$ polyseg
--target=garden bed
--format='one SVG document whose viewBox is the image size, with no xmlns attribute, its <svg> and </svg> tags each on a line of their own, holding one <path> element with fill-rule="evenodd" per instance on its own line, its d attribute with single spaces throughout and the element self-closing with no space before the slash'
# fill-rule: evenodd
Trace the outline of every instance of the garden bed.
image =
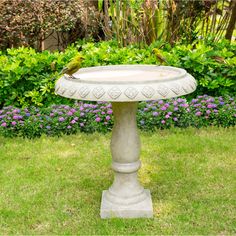
<svg viewBox="0 0 236 236">
<path fill-rule="evenodd" d="M 38 108 L 32 107 L 20 109 L 12 106 L 3 108 L 0 112 L 0 135 L 11 137 L 21 136 L 30 138 L 39 137 L 43 134 L 51 136 L 59 136 L 63 134 L 73 134 L 79 132 L 93 133 L 94 132 L 107 132 L 111 130 L 113 125 L 112 104 L 101 102 L 96 103 L 82 102 L 77 102 L 73 106 L 65 105 L 53 105 L 47 108 Z M 153 131 L 157 129 L 167 129 L 171 127 L 176 127 L 185 128 L 190 126 L 199 128 L 209 126 L 219 126 L 226 127 L 235 126 L 236 122 L 236 110 L 235 99 L 232 97 L 212 97 L 204 95 L 192 100 L 188 102 L 183 98 L 145 102 L 139 103 L 137 118 L 138 127 L 142 130 L 149 131 Z"/>
</svg>

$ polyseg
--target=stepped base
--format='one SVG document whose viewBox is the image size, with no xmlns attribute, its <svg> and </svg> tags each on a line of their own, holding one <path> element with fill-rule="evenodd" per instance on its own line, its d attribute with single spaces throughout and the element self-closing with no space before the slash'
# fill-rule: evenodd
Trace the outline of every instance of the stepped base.
<svg viewBox="0 0 236 236">
<path fill-rule="evenodd" d="M 149 190 L 145 189 L 146 195 L 147 193 L 147 198 L 140 202 L 135 204 L 125 205 L 120 204 L 120 205 L 112 203 L 105 198 L 105 193 L 106 195 L 107 190 L 103 191 L 102 195 L 102 199 L 100 213 L 101 218 L 105 219 L 106 218 L 152 218 L 153 216 L 153 209 L 151 197 L 150 192 Z"/>
</svg>

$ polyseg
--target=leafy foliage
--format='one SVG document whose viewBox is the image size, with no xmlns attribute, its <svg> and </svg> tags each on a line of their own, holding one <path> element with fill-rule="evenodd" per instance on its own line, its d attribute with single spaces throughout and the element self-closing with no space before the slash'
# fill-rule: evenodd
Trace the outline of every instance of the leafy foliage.
<svg viewBox="0 0 236 236">
<path fill-rule="evenodd" d="M 82 53 L 85 58 L 81 67 L 87 67 L 104 65 L 127 64 L 161 64 L 156 59 L 152 51 L 154 47 L 161 47 L 160 51 L 165 58 L 169 65 L 183 68 L 193 75 L 198 82 L 198 86 L 197 90 L 193 96 L 197 95 L 206 94 L 217 96 L 229 94 L 228 95 L 235 94 L 236 90 L 236 45 L 223 41 L 219 43 L 200 43 L 189 45 L 177 45 L 173 47 L 158 41 L 151 45 L 141 49 L 135 45 L 131 45 L 120 49 L 115 41 L 107 41 L 109 42 L 92 43 L 80 42 L 77 44 L 82 45 Z M 48 106 L 54 104 L 71 104 L 72 102 L 54 94 L 55 81 L 59 76 L 59 72 L 78 52 L 76 45 L 72 45 L 63 52 L 57 52 L 51 53 L 47 51 L 40 53 L 30 48 L 9 49 L 4 52 L 0 52 L 0 106 L 6 106 L 13 105 L 18 107 L 39 106 Z"/>
<path fill-rule="evenodd" d="M 195 44 L 189 45 L 176 45 L 175 47 L 171 48 L 169 52 L 165 52 L 168 50 L 168 46 L 163 52 L 167 59 L 170 65 L 186 69 L 189 73 L 193 75 L 198 82 L 198 86 L 197 90 L 194 94 L 209 94 L 215 96 L 228 94 L 229 95 L 236 94 L 236 44 L 231 44 L 227 41 L 222 41 L 218 43 L 207 42 L 207 43 L 199 42 Z"/>
<path fill-rule="evenodd" d="M 43 51 L 42 53 L 37 53 L 33 48 L 22 48 L 15 49 L 8 49 L 4 54 L 0 55 L 0 104 L 22 106 L 36 105 L 37 106 L 48 105 L 51 103 L 67 101 L 54 95 L 54 87 L 56 79 L 58 76 L 58 72 L 77 52 L 76 48 L 70 48 L 64 53 L 55 52 L 53 54 L 47 51 Z"/>
</svg>

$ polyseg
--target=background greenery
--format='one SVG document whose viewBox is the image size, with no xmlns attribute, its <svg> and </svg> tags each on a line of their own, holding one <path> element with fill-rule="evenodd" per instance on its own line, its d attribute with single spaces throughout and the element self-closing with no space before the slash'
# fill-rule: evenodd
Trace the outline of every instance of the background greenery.
<svg viewBox="0 0 236 236">
<path fill-rule="evenodd" d="M 111 133 L 104 135 L 96 134 L 90 135 L 82 134 L 66 136 L 59 138 L 42 137 L 36 140 L 30 140 L 19 138 L 12 139 L 0 138 L 0 233 L 5 235 L 14 234 L 32 234 L 95 235 L 159 235 L 163 234 L 194 235 L 230 235 L 236 232 L 235 217 L 235 170 L 236 158 L 235 142 L 236 136 L 235 129 L 210 128 L 198 130 L 194 129 L 181 130 L 176 128 L 155 133 L 141 133 L 142 149 L 141 155 L 142 167 L 139 173 L 139 178 L 142 184 L 151 191 L 154 209 L 154 219 L 114 219 L 104 220 L 100 219 L 99 212 L 102 191 L 110 186 L 113 180 L 113 174 L 110 168 L 111 160 L 109 146 Z"/>
<path fill-rule="evenodd" d="M 41 106 L 48 106 L 52 104 L 63 104 L 71 102 L 54 94 L 54 86 L 61 70 L 68 62 L 72 58 L 78 53 L 78 47 L 82 46 L 82 54 L 86 57 L 81 67 L 87 67 L 103 65 L 126 64 L 155 64 L 159 65 L 160 63 L 152 52 L 153 47 L 160 48 L 160 52 L 166 59 L 168 65 L 184 68 L 195 77 L 198 83 L 197 91 L 191 95 L 193 97 L 197 95 L 207 94 L 215 96 L 235 94 L 236 88 L 236 44 L 223 41 L 217 43 L 196 41 L 195 43 L 187 45 L 177 44 L 173 47 L 161 41 L 158 41 L 142 49 L 135 45 L 119 48 L 116 41 L 107 41 L 96 43 L 79 41 L 76 45 L 69 46 L 64 52 L 48 52 L 50 51 L 37 52 L 31 48 L 25 48 L 9 49 L 0 52 L 0 106 L 12 105 L 20 107 L 24 107 L 32 105 Z"/>
<path fill-rule="evenodd" d="M 40 51 L 45 49 L 44 40 L 51 36 L 56 40 L 55 45 L 58 49 L 65 49 L 71 43 L 83 38 L 89 39 L 104 40 L 116 39 L 120 47 L 132 44 L 138 44 L 142 47 L 150 44 L 158 40 L 162 40 L 173 45 L 177 42 L 187 43 L 191 43 L 199 37 L 206 41 L 210 36 L 214 41 L 218 41 L 222 38 L 233 40 L 233 31 L 235 37 L 236 7 L 236 2 L 233 0 L 196 0 L 192 1 L 184 0 L 79 0 L 65 0 L 61 1 L 47 0 L 2 0 L 0 3 L 0 13 L 1 17 L 0 22 L 0 49 L 4 50 L 11 47 L 28 46 L 33 47 Z"/>
</svg>

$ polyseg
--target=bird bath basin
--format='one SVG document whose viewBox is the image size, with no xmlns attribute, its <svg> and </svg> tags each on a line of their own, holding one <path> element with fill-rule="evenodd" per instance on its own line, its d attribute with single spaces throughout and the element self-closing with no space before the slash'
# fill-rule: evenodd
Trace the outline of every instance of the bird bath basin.
<svg viewBox="0 0 236 236">
<path fill-rule="evenodd" d="M 138 101 L 155 100 L 175 97 L 187 94 L 193 92 L 196 88 L 196 82 L 194 78 L 183 69 L 166 66 L 144 65 L 118 65 L 114 66 L 104 66 L 87 68 L 83 68 L 73 74 L 73 78 L 63 76 L 57 81 L 55 89 L 56 93 L 67 98 L 95 101 L 111 101 L 114 115 L 114 124 L 111 142 L 112 165 L 115 175 L 114 181 L 111 187 L 107 190 L 103 190 L 100 213 L 101 218 L 108 218 L 115 217 L 130 218 L 153 217 L 153 210 L 151 196 L 149 190 L 143 188 L 140 184 L 137 177 L 137 172 L 141 165 L 140 158 L 140 141 L 137 129 L 136 120 L 136 114 Z"/>
</svg>

